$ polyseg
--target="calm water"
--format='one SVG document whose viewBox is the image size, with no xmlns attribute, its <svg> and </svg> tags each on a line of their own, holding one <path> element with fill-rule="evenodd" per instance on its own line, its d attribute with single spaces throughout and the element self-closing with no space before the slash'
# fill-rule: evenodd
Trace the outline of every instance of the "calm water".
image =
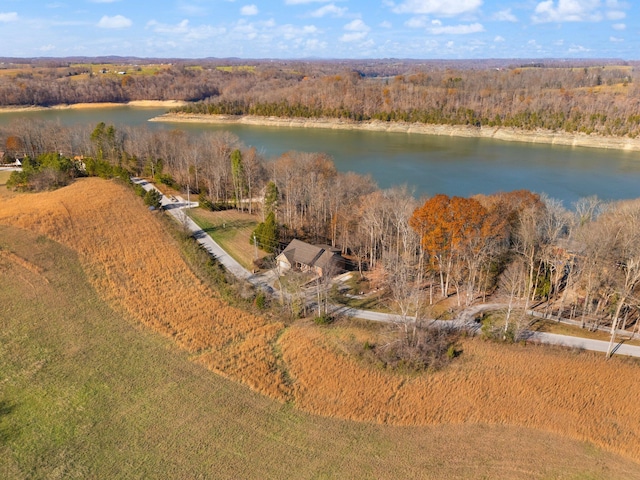
<svg viewBox="0 0 640 480">
<path fill-rule="evenodd" d="M 117 107 L 118 108 L 12 113 L 0 113 L 0 124 L 6 124 L 19 117 L 56 121 L 62 124 L 85 124 L 94 125 L 101 121 L 110 124 L 147 125 L 151 128 L 173 129 L 178 128 L 193 132 L 229 130 L 234 133 L 248 146 L 254 146 L 269 159 L 289 150 L 313 152 L 326 152 L 332 156 L 339 170 L 371 174 L 381 188 L 406 184 L 419 196 L 440 193 L 464 196 L 525 188 L 562 200 L 568 207 L 579 198 L 592 195 L 608 200 L 640 197 L 640 153 L 607 150 L 513 143 L 491 140 L 375 132 L 301 129 L 231 125 L 184 124 L 147 123 L 148 119 L 163 113 L 164 109 Z"/>
</svg>

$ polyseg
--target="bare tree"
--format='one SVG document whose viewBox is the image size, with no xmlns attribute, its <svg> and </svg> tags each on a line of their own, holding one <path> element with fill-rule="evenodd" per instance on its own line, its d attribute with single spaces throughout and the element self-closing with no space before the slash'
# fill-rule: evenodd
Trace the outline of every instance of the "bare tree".
<svg viewBox="0 0 640 480">
<path fill-rule="evenodd" d="M 616 335 L 620 320 L 620 314 L 632 295 L 635 288 L 640 281 L 640 204 L 636 202 L 624 202 L 607 215 L 607 221 L 611 222 L 611 228 L 610 233 L 615 240 L 613 255 L 614 254 L 615 265 L 621 274 L 617 286 L 618 300 L 611 327 L 611 336 L 607 352 L 607 357 L 611 356 Z"/>
</svg>

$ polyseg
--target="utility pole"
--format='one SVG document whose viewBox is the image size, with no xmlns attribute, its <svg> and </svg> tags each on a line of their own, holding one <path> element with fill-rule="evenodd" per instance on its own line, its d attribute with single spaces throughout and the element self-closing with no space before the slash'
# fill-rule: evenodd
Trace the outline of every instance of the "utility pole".
<svg viewBox="0 0 640 480">
<path fill-rule="evenodd" d="M 256 260 L 258 259 L 257 242 L 255 233 L 253 234 L 254 252 L 254 259 Z"/>
</svg>

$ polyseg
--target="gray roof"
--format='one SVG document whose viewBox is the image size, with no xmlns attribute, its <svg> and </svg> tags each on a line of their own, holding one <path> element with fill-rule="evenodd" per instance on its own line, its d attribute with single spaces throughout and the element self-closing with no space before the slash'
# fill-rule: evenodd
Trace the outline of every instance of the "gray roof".
<svg viewBox="0 0 640 480">
<path fill-rule="evenodd" d="M 282 254 L 288 259 L 290 263 L 299 263 L 311 266 L 315 265 L 315 261 L 323 254 L 324 250 L 320 248 L 302 241 L 294 239 L 289 244 L 283 251 Z"/>
<path fill-rule="evenodd" d="M 291 265 L 298 263 L 310 266 L 315 266 L 324 269 L 339 255 L 331 247 L 315 246 L 294 238 L 281 254 L 285 256 Z"/>
</svg>

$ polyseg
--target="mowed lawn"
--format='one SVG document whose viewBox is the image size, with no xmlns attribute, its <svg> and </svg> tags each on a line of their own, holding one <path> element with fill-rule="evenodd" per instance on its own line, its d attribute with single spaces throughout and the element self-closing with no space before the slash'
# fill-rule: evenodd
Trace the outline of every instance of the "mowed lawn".
<svg viewBox="0 0 640 480">
<path fill-rule="evenodd" d="M 243 266 L 250 271 L 255 268 L 253 262 L 257 252 L 258 257 L 263 257 L 269 254 L 249 243 L 252 233 L 259 223 L 259 217 L 235 210 L 228 210 L 215 212 L 197 208 L 188 211 L 191 218 L 206 232 L 228 253 Z"/>
<path fill-rule="evenodd" d="M 399 427 L 336 420 L 305 414 L 223 378 L 189 360 L 189 356 L 170 340 L 113 311 L 91 288 L 74 252 L 46 238 L 11 227 L 0 226 L 0 445 L 0 478 L 97 478 L 378 478 L 625 479 L 640 478 L 639 465 L 585 443 L 530 429 L 497 425 L 447 425 L 427 427 Z"/>
</svg>

